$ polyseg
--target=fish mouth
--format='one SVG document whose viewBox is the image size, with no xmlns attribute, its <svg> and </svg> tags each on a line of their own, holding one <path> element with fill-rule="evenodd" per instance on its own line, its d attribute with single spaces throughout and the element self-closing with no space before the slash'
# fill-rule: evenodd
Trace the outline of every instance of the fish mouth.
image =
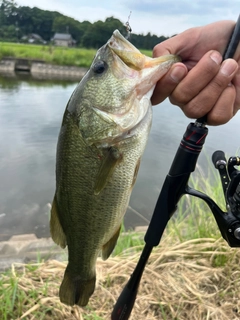
<svg viewBox="0 0 240 320">
<path fill-rule="evenodd" d="M 173 62 L 177 62 L 181 61 L 181 57 L 174 55 L 170 55 L 172 54 L 161 56 L 156 58 L 152 58 L 148 57 L 143 54 L 132 44 L 117 30 L 115 30 L 112 36 L 109 40 L 107 44 L 112 51 L 130 68 L 139 71 L 146 68 L 151 68 L 153 67 L 169 61 Z"/>
</svg>

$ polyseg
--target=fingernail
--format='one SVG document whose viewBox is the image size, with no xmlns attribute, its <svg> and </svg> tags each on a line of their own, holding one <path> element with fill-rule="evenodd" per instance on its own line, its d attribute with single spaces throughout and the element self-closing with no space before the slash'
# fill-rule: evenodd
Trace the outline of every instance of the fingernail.
<svg viewBox="0 0 240 320">
<path fill-rule="evenodd" d="M 174 82 L 178 83 L 183 79 L 186 74 L 186 70 L 183 67 L 177 66 L 175 67 L 174 67 L 170 75 L 170 76 Z"/>
<path fill-rule="evenodd" d="M 210 56 L 210 57 L 216 64 L 220 65 L 222 61 L 222 57 L 220 53 L 216 51 L 213 51 Z"/>
<path fill-rule="evenodd" d="M 224 61 L 221 67 L 220 72 L 226 76 L 231 76 L 234 71 L 236 71 L 237 67 L 238 67 L 234 61 L 232 60 L 228 60 Z"/>
</svg>

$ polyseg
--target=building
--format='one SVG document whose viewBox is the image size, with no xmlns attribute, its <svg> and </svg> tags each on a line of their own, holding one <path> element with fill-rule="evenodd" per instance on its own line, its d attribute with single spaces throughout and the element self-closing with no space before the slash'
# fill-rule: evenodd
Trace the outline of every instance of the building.
<svg viewBox="0 0 240 320">
<path fill-rule="evenodd" d="M 54 44 L 54 45 L 58 46 L 71 47 L 75 45 L 76 43 L 76 41 L 72 38 L 71 34 L 65 33 L 67 34 L 61 33 L 55 33 L 54 38 L 53 36 L 52 40 Z"/>
<path fill-rule="evenodd" d="M 27 35 L 22 37 L 21 40 L 23 42 L 27 42 L 33 44 L 45 44 L 47 43 L 40 35 L 33 33 Z"/>
</svg>

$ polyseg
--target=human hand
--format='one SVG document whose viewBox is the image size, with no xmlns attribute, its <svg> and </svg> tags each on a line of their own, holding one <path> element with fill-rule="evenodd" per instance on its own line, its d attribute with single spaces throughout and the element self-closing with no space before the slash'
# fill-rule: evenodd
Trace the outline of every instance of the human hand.
<svg viewBox="0 0 240 320">
<path fill-rule="evenodd" d="M 153 53 L 153 58 L 165 54 L 178 54 L 182 59 L 182 63 L 175 63 L 168 72 L 157 84 L 152 97 L 152 101 L 153 105 L 160 103 L 168 96 L 171 103 L 179 106 L 188 117 L 193 118 L 199 118 L 207 114 L 207 123 L 211 125 L 219 125 L 228 122 L 236 113 L 240 108 L 240 46 L 239 44 L 233 59 L 228 59 L 222 62 L 222 57 L 229 41 L 232 32 L 235 25 L 235 21 L 221 21 L 204 26 L 190 29 L 155 46 Z"/>
</svg>

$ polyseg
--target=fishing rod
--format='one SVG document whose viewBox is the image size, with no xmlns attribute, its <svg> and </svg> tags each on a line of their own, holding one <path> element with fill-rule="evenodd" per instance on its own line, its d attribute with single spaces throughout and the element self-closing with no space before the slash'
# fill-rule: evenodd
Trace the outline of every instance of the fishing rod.
<svg viewBox="0 0 240 320">
<path fill-rule="evenodd" d="M 119 297 L 115 305 L 111 315 L 111 320 L 125 320 L 129 319 L 137 294 L 141 278 L 146 264 L 153 248 L 159 244 L 164 231 L 170 218 L 176 210 L 178 202 L 184 194 L 188 194 L 200 198 L 206 202 L 213 214 L 223 237 L 231 247 L 240 247 L 240 172 L 234 167 L 240 165 L 240 157 L 231 157 L 227 163 L 224 152 L 220 151 L 216 151 L 213 155 L 212 159 L 216 169 L 218 169 L 221 179 L 226 202 L 227 212 L 223 212 L 215 202 L 205 194 L 188 186 L 188 183 L 191 173 L 194 172 L 199 155 L 203 147 L 208 131 L 205 125 L 207 117 L 207 114 L 203 117 L 198 119 L 193 123 L 189 124 L 183 136 L 169 171 L 166 177 L 156 204 L 151 220 L 144 238 L 145 244 L 142 253 L 136 266 L 130 278 Z M 240 41 L 240 14 L 226 50 L 223 56 L 223 60 L 233 57 L 238 45 Z"/>
</svg>

